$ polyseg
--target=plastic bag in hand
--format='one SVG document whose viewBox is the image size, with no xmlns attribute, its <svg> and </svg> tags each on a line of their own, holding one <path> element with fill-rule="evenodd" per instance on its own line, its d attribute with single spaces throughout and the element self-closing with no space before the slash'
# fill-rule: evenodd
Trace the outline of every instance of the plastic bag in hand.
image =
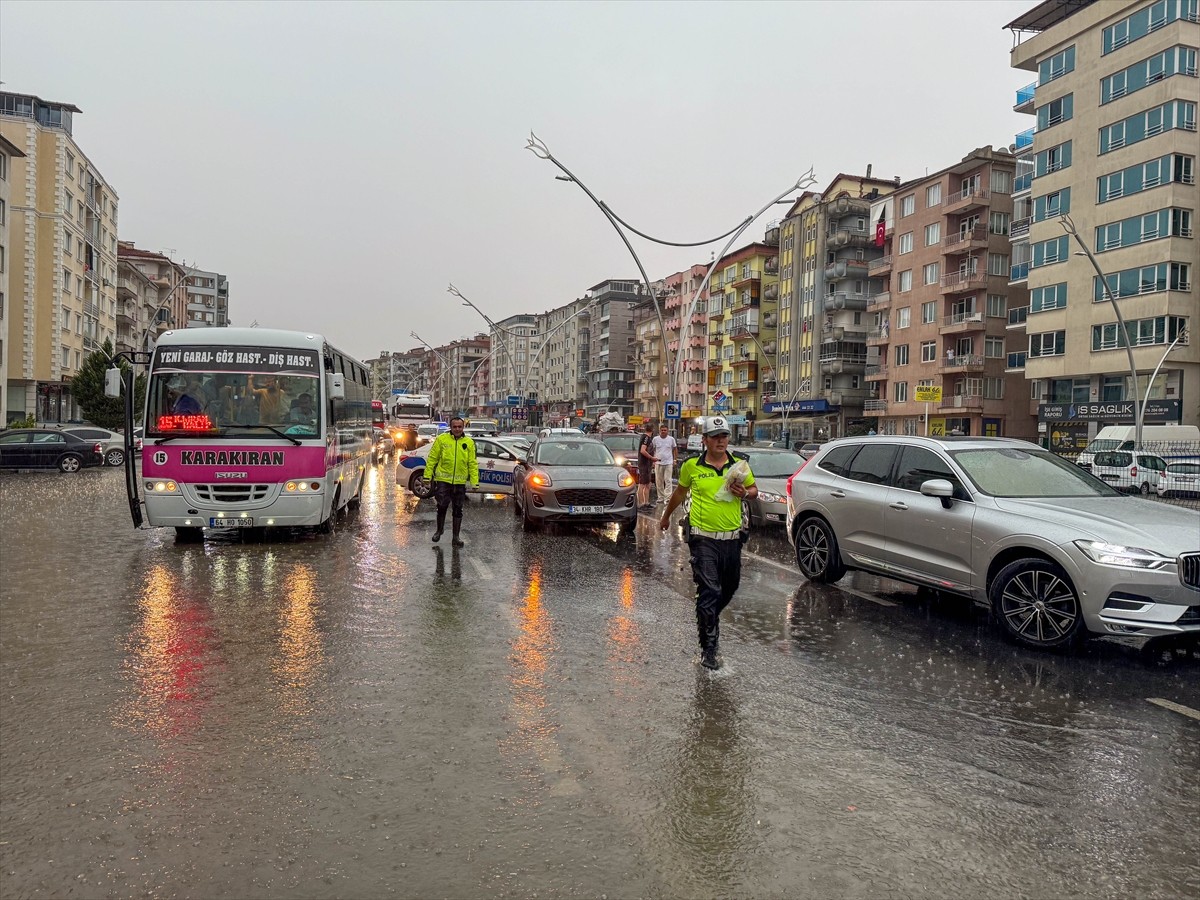
<svg viewBox="0 0 1200 900">
<path fill-rule="evenodd" d="M 728 471 L 725 476 L 724 482 L 714 495 L 715 501 L 728 501 L 736 499 L 729 488 L 735 483 L 744 483 L 750 473 L 750 468 L 747 460 L 738 460 Z"/>
</svg>

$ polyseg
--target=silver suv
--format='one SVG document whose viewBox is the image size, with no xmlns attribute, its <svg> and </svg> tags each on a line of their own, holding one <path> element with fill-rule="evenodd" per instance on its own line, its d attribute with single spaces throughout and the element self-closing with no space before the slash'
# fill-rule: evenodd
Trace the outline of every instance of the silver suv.
<svg viewBox="0 0 1200 900">
<path fill-rule="evenodd" d="M 826 444 L 787 484 L 787 530 L 802 575 L 815 582 L 836 582 L 852 568 L 966 597 L 991 608 L 1008 634 L 1025 645 L 1048 649 L 1072 644 L 1083 632 L 1140 637 L 1187 634 L 1200 636 L 1200 512 L 1128 497 L 1076 466 L 1028 442 L 1003 438 L 937 438 L 881 435 L 841 439 Z"/>
</svg>

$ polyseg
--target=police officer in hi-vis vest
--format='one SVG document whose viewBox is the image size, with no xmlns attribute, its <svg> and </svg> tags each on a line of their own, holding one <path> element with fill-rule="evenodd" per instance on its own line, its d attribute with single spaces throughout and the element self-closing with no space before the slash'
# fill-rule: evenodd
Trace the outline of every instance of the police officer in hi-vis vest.
<svg viewBox="0 0 1200 900">
<path fill-rule="evenodd" d="M 719 615 L 732 598 L 740 583 L 741 551 L 742 500 L 758 495 L 753 475 L 748 469 L 744 479 L 734 481 L 729 487 L 732 499 L 717 499 L 715 495 L 726 482 L 729 469 L 738 461 L 727 452 L 730 430 L 724 417 L 709 418 L 703 426 L 703 453 L 684 462 L 681 468 L 677 485 L 660 520 L 660 528 L 667 531 L 673 511 L 691 494 L 689 521 L 690 529 L 689 544 L 694 581 L 697 585 L 696 614 L 702 666 L 718 670 Z"/>
</svg>

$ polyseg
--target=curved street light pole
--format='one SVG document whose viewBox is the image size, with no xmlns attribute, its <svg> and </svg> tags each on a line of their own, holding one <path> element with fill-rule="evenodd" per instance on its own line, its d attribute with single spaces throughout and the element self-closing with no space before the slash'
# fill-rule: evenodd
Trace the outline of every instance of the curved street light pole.
<svg viewBox="0 0 1200 900">
<path fill-rule="evenodd" d="M 448 286 L 447 291 L 462 300 L 464 305 L 474 309 L 497 334 L 497 339 L 507 355 L 513 370 L 513 376 L 519 386 L 520 377 L 517 365 L 512 353 L 507 346 L 507 342 L 499 338 L 500 333 L 512 333 L 507 329 L 502 328 L 451 283 Z"/>
<path fill-rule="evenodd" d="M 540 345 L 529 364 L 528 374 L 531 380 L 534 366 L 538 364 L 550 338 L 562 328 L 578 316 L 593 309 L 599 303 L 598 298 L 593 298 L 590 302 L 581 307 L 540 338 Z"/>
<path fill-rule="evenodd" d="M 410 336 L 417 340 L 441 360 L 443 369 L 442 380 L 444 387 L 446 383 L 446 377 L 451 369 L 450 361 L 439 351 L 423 339 L 414 331 L 411 331 Z M 455 397 L 450 395 L 453 393 L 447 389 L 446 394 L 451 402 L 451 406 L 455 407 Z"/>
<path fill-rule="evenodd" d="M 681 366 L 681 354 L 677 351 L 672 355 L 667 346 L 667 334 L 658 297 L 655 293 L 641 261 L 621 226 L 618 217 L 583 183 L 553 155 L 544 142 L 531 133 L 526 146 L 537 157 L 551 162 L 565 174 L 559 179 L 577 184 L 603 213 L 622 239 L 638 267 L 645 288 L 653 303 L 660 330 L 660 341 L 665 356 L 671 364 L 668 382 L 668 389 L 672 400 L 677 399 L 677 388 Z M 704 291 L 718 262 L 724 257 L 730 247 L 752 222 L 789 194 L 814 184 L 816 180 L 811 169 L 753 216 L 748 216 L 735 231 L 731 232 L 728 240 L 720 254 L 715 257 L 680 324 L 680 343 L 682 346 L 683 322 L 689 323 L 699 297 Z M 625 225 L 641 236 L 658 243 L 672 243 L 653 238 Z M 712 239 L 698 244 L 672 244 L 676 246 L 698 246 L 704 243 L 713 243 Z"/>
<path fill-rule="evenodd" d="M 1064 231 L 1074 239 L 1081 249 L 1076 255 L 1086 256 L 1098 275 L 1106 298 L 1113 308 L 1118 324 L 1120 341 L 1124 344 L 1132 380 L 1132 397 L 1134 405 L 1135 429 L 1135 449 L 1141 449 L 1142 442 L 1144 407 L 1141 403 L 1137 380 L 1137 369 L 1124 318 L 1116 298 L 1109 287 L 1108 279 L 1092 252 L 1079 234 L 1074 222 L 1069 215 L 1064 215 L 1059 218 Z"/>
<path fill-rule="evenodd" d="M 1143 416 L 1145 410 L 1149 403 L 1151 390 L 1155 380 L 1161 368 L 1165 362 L 1168 356 L 1178 344 L 1183 343 L 1185 346 L 1188 342 L 1188 332 L 1185 325 L 1178 332 L 1176 337 L 1166 349 L 1150 377 L 1142 404 Z"/>
</svg>

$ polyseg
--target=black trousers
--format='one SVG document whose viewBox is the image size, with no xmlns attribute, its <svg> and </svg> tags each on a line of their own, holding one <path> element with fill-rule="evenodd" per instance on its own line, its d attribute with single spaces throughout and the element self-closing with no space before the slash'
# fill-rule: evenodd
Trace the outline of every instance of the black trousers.
<svg viewBox="0 0 1200 900">
<path fill-rule="evenodd" d="M 435 497 L 437 502 L 437 531 L 441 532 L 444 528 L 447 508 L 452 504 L 452 517 L 456 526 L 460 525 L 463 517 L 463 510 L 466 497 L 466 484 L 452 484 L 436 480 L 433 484 Z"/>
<path fill-rule="evenodd" d="M 723 540 L 694 536 L 689 541 L 693 577 L 697 586 L 696 597 L 696 614 L 699 642 L 702 649 L 716 648 L 719 638 L 719 615 L 732 599 L 740 584 L 742 542 L 738 540 Z"/>
</svg>

